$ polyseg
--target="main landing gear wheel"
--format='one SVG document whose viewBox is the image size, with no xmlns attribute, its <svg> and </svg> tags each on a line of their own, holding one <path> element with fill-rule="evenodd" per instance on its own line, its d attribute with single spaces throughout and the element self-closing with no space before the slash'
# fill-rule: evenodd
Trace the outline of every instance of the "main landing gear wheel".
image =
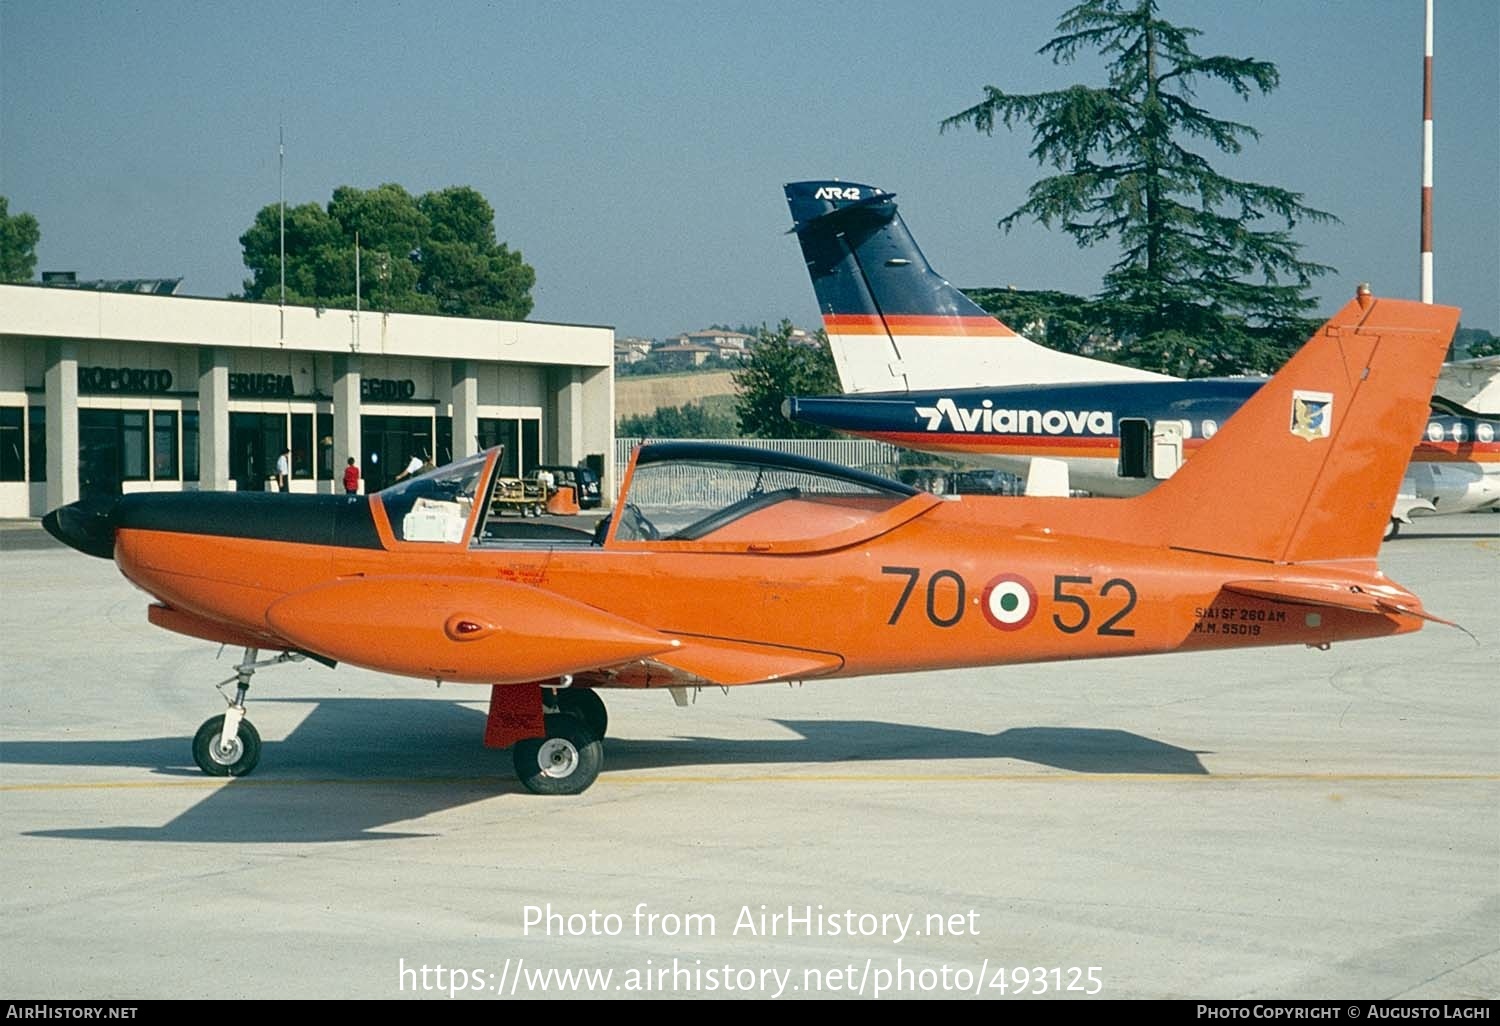
<svg viewBox="0 0 1500 1026">
<path fill-rule="evenodd" d="M 204 773 L 211 776 L 245 776 L 254 769 L 260 758 L 261 740 L 257 731 L 249 721 L 241 719 L 234 737 L 225 746 L 222 735 L 226 716 L 221 714 L 204 722 L 195 735 L 193 743 L 193 754 L 195 762 Z"/>
<path fill-rule="evenodd" d="M 1383 540 L 1390 540 L 1396 537 L 1400 531 L 1401 521 L 1392 516 L 1384 533 Z"/>
<path fill-rule="evenodd" d="M 546 736 L 517 742 L 513 748 L 515 770 L 523 786 L 535 795 L 572 795 L 581 793 L 593 783 L 602 767 L 602 741 L 581 717 L 557 712 L 544 717 Z"/>
<path fill-rule="evenodd" d="M 556 690 L 553 694 L 553 698 L 560 713 L 577 717 L 585 723 L 597 738 L 603 739 L 607 735 L 608 715 L 604 702 L 592 688 L 569 688 Z"/>
</svg>

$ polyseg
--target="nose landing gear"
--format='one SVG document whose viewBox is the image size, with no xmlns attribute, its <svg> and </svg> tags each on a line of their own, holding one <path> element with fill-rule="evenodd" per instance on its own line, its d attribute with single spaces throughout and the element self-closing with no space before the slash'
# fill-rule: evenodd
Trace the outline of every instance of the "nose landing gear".
<svg viewBox="0 0 1500 1026">
<path fill-rule="evenodd" d="M 259 668 L 304 659 L 301 653 L 283 652 L 272 658 L 257 661 L 258 649 L 247 647 L 241 662 L 235 668 L 235 674 L 215 686 L 225 698 L 228 708 L 225 713 L 205 721 L 196 732 L 192 746 L 194 761 L 201 771 L 210 776 L 245 776 L 255 769 L 260 757 L 261 739 L 255 728 L 246 718 L 245 701 L 253 674 Z M 237 686 L 232 698 L 223 690 L 232 683 Z"/>
</svg>

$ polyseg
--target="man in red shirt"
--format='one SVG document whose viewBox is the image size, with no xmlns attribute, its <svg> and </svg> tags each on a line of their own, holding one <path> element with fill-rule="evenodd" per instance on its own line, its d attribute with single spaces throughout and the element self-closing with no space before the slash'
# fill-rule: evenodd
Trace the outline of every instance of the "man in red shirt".
<svg viewBox="0 0 1500 1026">
<path fill-rule="evenodd" d="M 349 457 L 343 476 L 344 489 L 346 494 L 358 494 L 360 472 L 353 457 Z"/>
</svg>

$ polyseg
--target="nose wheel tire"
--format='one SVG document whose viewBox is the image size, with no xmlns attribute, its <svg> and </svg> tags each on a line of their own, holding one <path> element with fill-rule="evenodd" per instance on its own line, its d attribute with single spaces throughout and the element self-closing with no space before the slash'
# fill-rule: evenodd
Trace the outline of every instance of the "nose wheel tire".
<svg viewBox="0 0 1500 1026">
<path fill-rule="evenodd" d="M 222 744 L 225 715 L 219 715 L 204 722 L 195 735 L 192 748 L 195 764 L 206 774 L 212 776 L 243 776 L 249 774 L 258 763 L 261 750 L 261 740 L 257 731 L 249 721 L 241 720 L 235 737 L 227 747 Z"/>
<path fill-rule="evenodd" d="M 541 795 L 571 795 L 581 793 L 593 783 L 602 767 L 602 742 L 581 717 L 564 713 L 545 716 L 546 736 L 517 742 L 513 748 L 514 765 L 519 780 L 528 791 Z"/>
<path fill-rule="evenodd" d="M 1390 540 L 1396 537 L 1399 533 L 1402 522 L 1392 516 L 1384 533 L 1383 540 Z"/>
</svg>

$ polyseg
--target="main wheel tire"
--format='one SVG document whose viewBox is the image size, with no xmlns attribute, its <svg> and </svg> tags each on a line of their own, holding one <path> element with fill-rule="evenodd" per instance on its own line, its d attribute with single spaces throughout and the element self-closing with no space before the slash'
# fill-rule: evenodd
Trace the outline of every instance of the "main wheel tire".
<svg viewBox="0 0 1500 1026">
<path fill-rule="evenodd" d="M 192 748 L 195 762 L 202 772 L 211 776 L 245 776 L 254 770 L 260 758 L 261 740 L 258 732 L 248 720 L 242 719 L 239 724 L 236 737 L 226 749 L 220 745 L 225 716 L 221 714 L 204 722 L 195 735 Z"/>
<path fill-rule="evenodd" d="M 608 719 L 607 708 L 598 694 L 591 688 L 569 688 L 556 691 L 556 702 L 560 713 L 580 718 L 598 738 L 602 739 L 607 735 Z"/>
<path fill-rule="evenodd" d="M 519 780 L 528 791 L 541 795 L 571 795 L 581 793 L 593 783 L 602 767 L 602 743 L 582 718 L 572 715 L 559 713 L 545 716 L 546 737 L 522 740 L 513 747 L 514 766 Z"/>
<path fill-rule="evenodd" d="M 1390 540 L 1395 538 L 1399 533 L 1401 525 L 1401 521 L 1392 516 L 1384 533 L 1383 540 Z"/>
</svg>

